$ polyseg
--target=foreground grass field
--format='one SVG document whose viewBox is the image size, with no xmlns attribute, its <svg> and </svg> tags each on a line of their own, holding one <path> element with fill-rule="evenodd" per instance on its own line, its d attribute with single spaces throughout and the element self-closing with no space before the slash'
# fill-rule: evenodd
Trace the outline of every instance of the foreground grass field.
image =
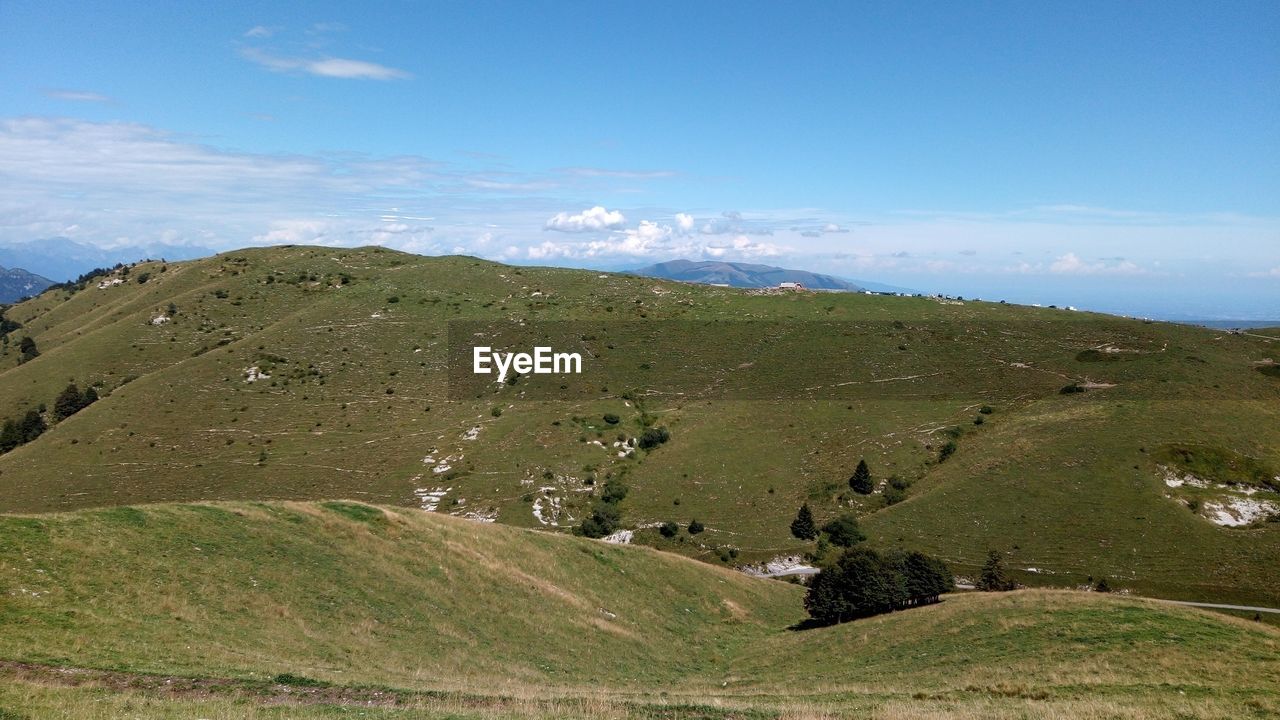
<svg viewBox="0 0 1280 720">
<path fill-rule="evenodd" d="M 1261 624 L 1148 601 L 1084 593 L 1039 590 L 950 596 L 941 604 L 829 628 L 792 630 L 803 617 L 800 589 L 644 548 L 631 548 L 406 510 L 346 502 L 162 505 L 0 518 L 0 706 L 5 718 L 230 717 L 509 717 L 816 718 L 856 713 L 874 717 L 1265 717 L 1280 711 L 1280 632 Z"/>
<path fill-rule="evenodd" d="M 102 399 L 0 458 L 0 512 L 41 512 L 165 501 L 355 499 L 563 532 L 586 516 L 606 475 L 624 476 L 631 491 L 621 505 L 623 527 L 636 530 L 635 540 L 725 566 L 809 550 L 786 531 L 798 505 L 808 501 L 821 521 L 848 509 L 858 513 L 874 544 L 930 550 L 970 576 L 992 547 L 1006 552 L 1014 575 L 1025 584 L 1075 588 L 1103 576 L 1120 589 L 1178 599 L 1280 606 L 1280 522 L 1267 522 L 1265 509 L 1280 500 L 1266 478 L 1280 476 L 1280 384 L 1276 341 L 1264 332 L 1243 335 L 1045 308 L 848 294 L 765 295 L 583 271 L 509 267 L 467 258 L 427 258 L 378 249 L 283 248 L 246 250 L 188 263 L 147 263 L 94 280 L 81 292 L 52 291 L 7 310 L 5 317 L 23 324 L 0 349 L 0 411 L 9 419 L 50 404 L 68 382 L 96 386 Z M 632 403 L 619 386 L 591 400 L 533 400 L 507 388 L 463 401 L 449 396 L 445 370 L 448 321 L 469 320 L 711 323 L 745 319 L 773 323 L 778 336 L 749 347 L 708 346 L 688 331 L 685 356 L 719 369 L 711 388 L 750 363 L 806 354 L 838 365 L 824 381 L 800 393 L 787 373 L 757 379 L 779 397 L 693 399 L 653 390 Z M 647 421 L 670 427 L 671 441 L 656 450 L 618 458 L 615 437 L 640 434 Z M 845 480 L 863 457 L 880 486 L 869 497 L 850 494 Z M 664 541 L 652 526 L 665 520 L 685 525 L 696 517 L 708 529 Z M 904 501 L 890 506 L 883 484 L 892 477 L 909 484 Z M 22 337 L 33 337 L 41 355 L 20 363 Z M 855 323 L 847 333 L 830 333 L 831 323 Z M 937 460 L 949 441 L 957 448 L 945 463 Z M 876 389 L 845 398 L 848 387 Z"/>
</svg>

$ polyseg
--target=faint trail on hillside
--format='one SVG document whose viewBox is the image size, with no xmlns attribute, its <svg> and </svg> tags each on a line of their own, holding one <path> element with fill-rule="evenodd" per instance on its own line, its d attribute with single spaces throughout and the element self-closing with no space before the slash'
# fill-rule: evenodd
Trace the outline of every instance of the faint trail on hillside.
<svg viewBox="0 0 1280 720">
<path fill-rule="evenodd" d="M 1232 610 L 1254 612 L 1263 612 L 1267 613 L 1280 614 L 1280 608 L 1275 608 L 1226 604 L 1171 600 L 1156 598 L 1149 598 L 1151 599 L 1166 603 L 1203 608 Z"/>
</svg>

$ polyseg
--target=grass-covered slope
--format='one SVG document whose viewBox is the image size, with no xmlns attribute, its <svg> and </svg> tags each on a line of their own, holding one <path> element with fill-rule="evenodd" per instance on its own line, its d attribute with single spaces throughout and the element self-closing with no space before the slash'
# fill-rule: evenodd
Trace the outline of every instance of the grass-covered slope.
<svg viewBox="0 0 1280 720">
<path fill-rule="evenodd" d="M 1103 575 L 1120 587 L 1188 599 L 1280 604 L 1280 524 L 1258 518 L 1237 528 L 1217 524 L 1225 504 L 1280 500 L 1264 481 L 1280 474 L 1280 379 L 1268 373 L 1278 349 L 1265 333 L 1245 335 L 1057 310 L 850 294 L 764 294 L 581 271 L 509 267 L 467 258 L 426 258 L 383 250 L 293 247 L 246 250 L 194 262 L 142 264 L 73 294 L 55 290 L 5 311 L 22 325 L 0 355 L 0 414 L 12 418 L 52 400 L 71 381 L 96 385 L 104 398 L 0 459 L 0 511 L 32 512 L 162 501 L 347 498 L 497 519 L 501 524 L 562 530 L 582 520 L 606 475 L 625 476 L 624 527 L 640 528 L 636 538 L 714 562 L 755 561 L 808 549 L 786 532 L 797 506 L 808 501 L 821 521 L 846 508 L 862 514 L 873 543 L 930 549 L 969 574 L 992 547 L 1008 552 L 1022 581 L 1073 587 Z M 580 402 L 521 400 L 509 389 L 469 401 L 449 400 L 445 373 L 447 322 L 453 319 L 660 321 L 768 320 L 790 329 L 785 342 L 738 348 L 689 346 L 689 352 L 735 366 L 780 353 L 810 353 L 837 360 L 853 349 L 863 354 L 848 376 L 885 391 L 845 400 L 837 387 L 817 387 L 802 399 L 690 400 L 656 393 L 640 407 L 620 395 Z M 878 483 L 894 475 L 911 483 L 905 501 L 887 508 L 882 486 L 868 497 L 850 495 L 845 481 L 865 456 Z M 654 451 L 623 460 L 610 445 L 618 434 L 639 435 L 646 420 L 668 426 L 672 440 Z M 697 518 L 708 531 L 662 541 L 652 524 Z M 823 323 L 848 321 L 870 329 L 829 337 Z M 30 335 L 41 355 L 19 365 L 18 340 Z M 950 440 L 957 451 L 942 464 L 938 453 Z M 1085 392 L 1059 394 L 1077 382 Z"/>
<path fill-rule="evenodd" d="M 462 683 L 482 685 L 498 677 L 509 681 L 654 686 L 709 669 L 741 651 L 741 643 L 802 617 L 796 589 L 666 554 L 428 515 L 415 510 L 389 511 L 358 503 L 129 506 L 67 515 L 3 518 L 4 633 L 0 633 L 0 657 L 140 671 L 222 675 L 287 672 L 335 681 L 440 688 Z"/>
<path fill-rule="evenodd" d="M 798 631 L 788 628 L 803 617 L 799 587 L 757 579 L 669 554 L 357 503 L 290 503 L 144 506 L 0 519 L 0 710 L 88 708 L 62 717 L 99 717 L 105 708 L 147 707 L 157 697 L 175 700 L 154 717 L 245 717 L 259 714 L 265 702 L 306 703 L 307 680 L 332 683 L 316 701 L 339 706 L 369 702 L 368 686 L 383 689 L 377 700 L 422 709 L 421 717 L 519 714 L 524 716 L 805 717 L 860 709 L 887 717 L 934 712 L 1044 716 L 1111 707 L 1113 716 L 1159 716 L 1172 707 L 1198 718 L 1280 710 L 1280 633 L 1264 625 L 1156 603 L 1090 594 L 1040 591 L 952 596 L 941 604 L 835 627 Z M 329 716 L 324 708 L 294 708 L 280 717 Z M 66 683 L 109 688 L 89 698 Z M 293 693 L 275 683 L 279 675 L 292 675 Z M 81 674 L 41 670 L 50 665 L 77 668 Z M 401 717 L 385 707 L 369 717 Z M 703 709 L 667 712 L 678 705 Z"/>
</svg>

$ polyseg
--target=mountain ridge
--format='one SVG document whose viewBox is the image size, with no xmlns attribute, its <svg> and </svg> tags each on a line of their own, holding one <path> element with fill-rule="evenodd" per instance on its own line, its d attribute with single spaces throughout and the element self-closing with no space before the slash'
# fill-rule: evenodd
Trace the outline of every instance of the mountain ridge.
<svg viewBox="0 0 1280 720">
<path fill-rule="evenodd" d="M 28 297 L 36 296 L 55 283 L 54 281 L 42 276 L 19 267 L 7 268 L 0 265 L 0 304 L 6 304 L 13 303 Z"/>
<path fill-rule="evenodd" d="M 745 288 L 760 288 L 775 287 L 782 283 L 799 283 L 806 289 L 856 291 L 868 289 L 865 285 L 834 276 L 798 270 L 760 264 L 724 261 L 696 261 L 685 259 L 678 259 L 631 270 L 630 274 L 687 282 Z"/>
<path fill-rule="evenodd" d="M 33 274 L 52 279 L 50 284 L 72 280 L 82 274 L 98 268 L 110 267 L 122 263 L 133 263 L 148 258 L 164 258 L 168 260 L 191 260 L 215 254 L 213 250 L 204 247 L 166 244 L 130 245 L 104 249 L 61 236 L 0 244 L 0 266 L 25 268 Z"/>
</svg>

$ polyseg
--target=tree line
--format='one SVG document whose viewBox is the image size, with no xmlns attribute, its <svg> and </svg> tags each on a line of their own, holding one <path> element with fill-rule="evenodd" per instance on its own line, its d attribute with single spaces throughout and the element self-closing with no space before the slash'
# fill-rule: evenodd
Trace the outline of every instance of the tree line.
<svg viewBox="0 0 1280 720">
<path fill-rule="evenodd" d="M 38 409 L 29 410 L 18 418 L 6 420 L 0 430 L 0 454 L 6 453 L 20 446 L 36 439 L 50 428 L 44 417 L 46 406 L 42 404 Z M 72 382 L 58 395 L 54 402 L 52 417 L 55 423 L 65 419 L 87 407 L 98 400 L 99 396 L 95 388 L 89 387 L 82 391 Z"/>
<path fill-rule="evenodd" d="M 821 623 L 832 624 L 937 602 L 940 596 L 955 589 L 954 576 L 941 560 L 918 552 L 896 552 L 884 555 L 868 548 L 853 548 L 845 551 L 836 562 L 822 570 L 813 580 L 803 603 L 813 620 Z"/>
</svg>

